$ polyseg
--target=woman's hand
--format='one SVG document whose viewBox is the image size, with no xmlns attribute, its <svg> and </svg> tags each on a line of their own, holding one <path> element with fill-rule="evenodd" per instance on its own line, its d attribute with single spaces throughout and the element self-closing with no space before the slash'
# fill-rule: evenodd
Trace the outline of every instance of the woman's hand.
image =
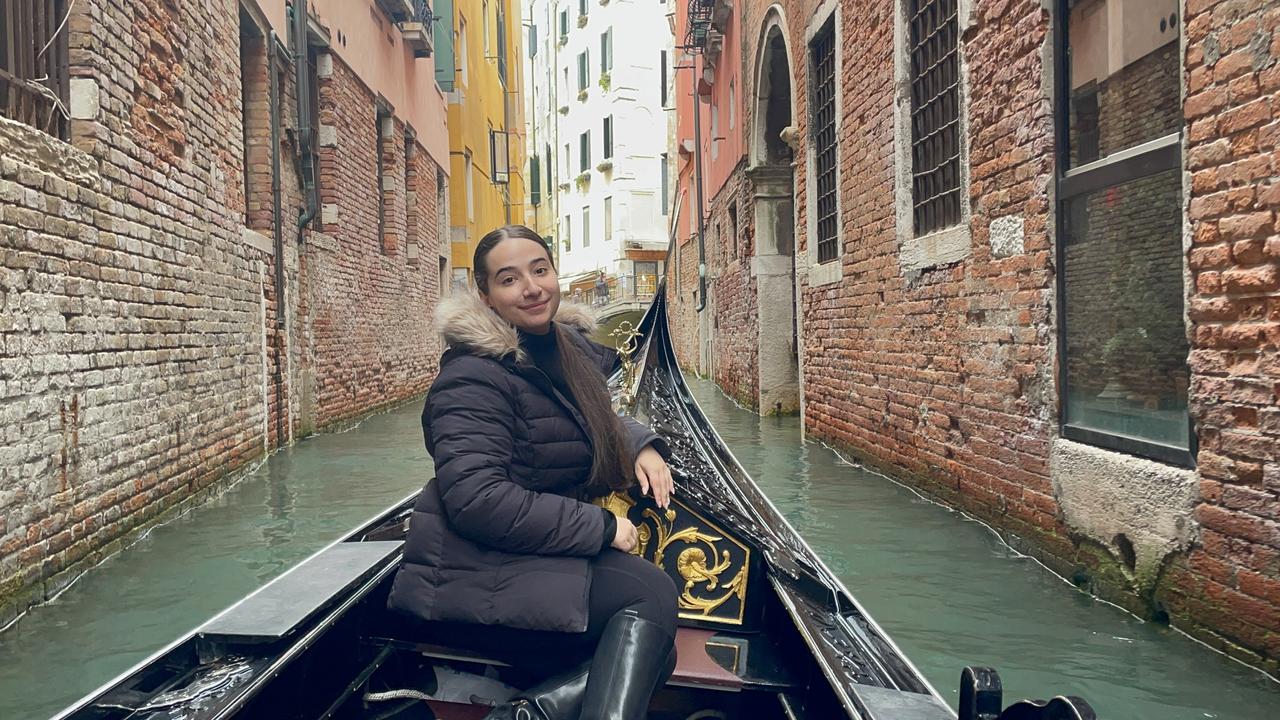
<svg viewBox="0 0 1280 720">
<path fill-rule="evenodd" d="M 651 490 L 655 501 L 659 508 L 665 509 L 669 506 L 671 497 L 674 491 L 674 483 L 669 467 L 659 452 L 650 445 L 646 445 L 638 454 L 635 465 L 635 472 L 643 494 L 649 494 Z"/>
<path fill-rule="evenodd" d="M 638 532 L 636 527 L 629 519 L 622 517 L 618 517 L 615 535 L 610 547 L 629 553 L 633 551 L 638 542 Z"/>
</svg>

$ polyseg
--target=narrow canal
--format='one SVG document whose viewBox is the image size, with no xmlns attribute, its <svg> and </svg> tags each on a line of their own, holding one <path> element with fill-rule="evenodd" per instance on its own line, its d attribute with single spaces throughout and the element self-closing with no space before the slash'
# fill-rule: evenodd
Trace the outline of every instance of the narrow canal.
<svg viewBox="0 0 1280 720">
<path fill-rule="evenodd" d="M 1089 698 L 1103 719 L 1272 719 L 1280 705 L 1280 685 L 1167 629 L 1139 622 L 1118 609 L 1092 600 L 1000 543 L 991 532 L 884 479 L 850 466 L 819 444 L 801 445 L 796 418 L 760 418 L 738 408 L 709 383 L 693 382 L 694 393 L 721 434 L 769 496 L 953 705 L 959 669 L 967 663 L 999 667 L 1010 695 L 1027 696 L 1071 692 Z M 0 636 L 0 718 L 44 718 L 124 670 L 349 529 L 419 487 L 432 471 L 420 438 L 417 403 L 370 419 L 350 432 L 311 439 L 273 457 L 220 498 L 163 527 L 88 574 L 55 601 L 35 609 Z"/>
</svg>

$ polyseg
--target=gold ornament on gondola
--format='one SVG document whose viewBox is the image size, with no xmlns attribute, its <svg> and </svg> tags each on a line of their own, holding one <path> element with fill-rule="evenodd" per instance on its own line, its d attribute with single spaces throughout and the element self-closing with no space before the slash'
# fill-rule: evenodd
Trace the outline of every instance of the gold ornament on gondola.
<svg viewBox="0 0 1280 720">
<path fill-rule="evenodd" d="M 636 376 L 637 366 L 634 360 L 634 355 L 637 348 L 637 339 L 640 335 L 639 330 L 629 321 L 622 321 L 617 328 L 610 333 L 610 337 L 615 338 L 615 348 L 619 356 L 623 372 L 621 386 L 620 406 L 625 408 L 630 406 L 634 400 L 634 388 Z"/>
</svg>

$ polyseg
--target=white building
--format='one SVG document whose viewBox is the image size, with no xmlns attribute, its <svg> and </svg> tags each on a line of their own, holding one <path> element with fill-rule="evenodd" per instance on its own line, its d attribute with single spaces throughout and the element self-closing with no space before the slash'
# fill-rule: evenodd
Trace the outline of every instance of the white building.
<svg viewBox="0 0 1280 720">
<path fill-rule="evenodd" d="M 560 275 L 564 290 L 591 284 L 603 273 L 614 295 L 651 294 L 667 247 L 667 153 L 670 95 L 664 88 L 670 82 L 672 47 L 667 4 L 650 0 L 526 0 L 531 51 L 527 106 L 530 176 L 538 170 L 536 206 L 529 214 L 537 229 L 558 242 Z"/>
</svg>

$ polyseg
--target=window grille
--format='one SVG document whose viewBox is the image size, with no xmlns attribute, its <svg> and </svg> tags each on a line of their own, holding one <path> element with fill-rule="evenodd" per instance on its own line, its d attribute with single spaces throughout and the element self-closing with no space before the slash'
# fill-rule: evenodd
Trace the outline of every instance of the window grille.
<svg viewBox="0 0 1280 720">
<path fill-rule="evenodd" d="M 0 114 L 63 139 L 69 139 L 68 14 L 70 10 L 65 0 L 17 0 L 5 2 L 0 8 L 0 38 L 4 39 L 0 51 Z"/>
<path fill-rule="evenodd" d="M 830 20 L 813 40 L 811 46 L 813 72 L 812 91 L 813 122 L 816 157 L 816 217 L 818 261 L 823 263 L 838 257 L 837 176 L 837 150 L 835 92 L 835 43 L 834 22 Z"/>
<path fill-rule="evenodd" d="M 909 0 L 912 173 L 913 221 L 915 234 L 919 236 L 957 224 L 961 219 L 960 152 L 959 123 L 959 84 L 957 0 Z"/>
</svg>

